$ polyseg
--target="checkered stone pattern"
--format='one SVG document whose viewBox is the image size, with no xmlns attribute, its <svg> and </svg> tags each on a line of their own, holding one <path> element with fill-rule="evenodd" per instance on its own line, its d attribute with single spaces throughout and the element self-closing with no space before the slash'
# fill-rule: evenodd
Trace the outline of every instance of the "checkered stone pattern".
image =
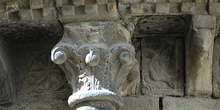
<svg viewBox="0 0 220 110">
<path fill-rule="evenodd" d="M 116 0 L 56 0 L 57 7 L 59 11 L 59 18 L 61 21 L 62 22 L 70 22 L 79 21 L 104 20 L 111 20 L 118 19 L 117 3 Z"/>
<path fill-rule="evenodd" d="M 119 10 L 120 14 L 124 15 L 126 12 L 130 12 L 130 14 L 135 16 L 138 15 L 143 15 L 162 14 L 183 14 L 202 14 L 204 15 L 208 14 L 207 9 L 207 0 L 119 0 Z"/>
<path fill-rule="evenodd" d="M 52 0 L 16 0 L 12 1 L 8 0 L 4 0 L 6 1 L 0 1 L 0 21 L 8 21 L 12 22 L 23 21 L 38 21 L 55 19 L 57 18 L 56 13 L 55 6 L 53 5 L 56 3 Z"/>
</svg>

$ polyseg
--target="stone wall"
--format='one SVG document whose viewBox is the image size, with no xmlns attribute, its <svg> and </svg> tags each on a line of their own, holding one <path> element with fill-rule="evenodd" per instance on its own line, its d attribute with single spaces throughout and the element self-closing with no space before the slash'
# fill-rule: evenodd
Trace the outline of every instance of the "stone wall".
<svg viewBox="0 0 220 110">
<path fill-rule="evenodd" d="M 5 0 L 0 2 L 0 94 L 0 109 L 5 110 L 28 110 L 32 109 L 41 110 L 68 110 L 70 109 L 67 103 L 67 98 L 72 92 L 66 80 L 64 71 L 50 60 L 50 52 L 55 44 L 61 40 L 64 30 L 63 26 L 72 23 L 82 23 L 87 22 L 96 24 L 108 21 L 121 23 L 133 36 L 130 40 L 136 51 L 136 58 L 139 62 L 140 68 L 140 82 L 135 94 L 127 96 L 123 96 L 124 102 L 123 110 L 219 110 L 220 84 L 220 68 L 219 58 L 220 40 L 219 36 L 220 28 L 220 0 Z"/>
</svg>

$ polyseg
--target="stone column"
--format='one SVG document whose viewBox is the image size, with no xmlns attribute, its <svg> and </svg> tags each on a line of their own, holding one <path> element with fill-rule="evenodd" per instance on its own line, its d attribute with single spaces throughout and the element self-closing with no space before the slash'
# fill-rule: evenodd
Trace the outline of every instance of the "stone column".
<svg viewBox="0 0 220 110">
<path fill-rule="evenodd" d="M 188 37 L 186 41 L 186 94 L 190 96 L 192 95 L 195 96 L 210 96 L 212 93 L 212 59 L 213 53 L 214 35 L 215 21 L 216 23 L 215 17 L 207 15 L 196 15 L 194 16 L 193 17 L 193 26 L 191 34 Z"/>
<path fill-rule="evenodd" d="M 120 24 L 116 22 L 94 22 L 90 23 L 76 23 L 68 24 L 64 26 L 64 33 L 63 37 L 59 43 L 54 47 L 51 53 L 51 57 L 52 61 L 60 66 L 64 71 L 69 84 L 71 86 L 73 94 L 69 97 L 68 102 L 69 106 L 74 109 L 79 110 L 119 110 L 123 105 L 123 101 L 121 96 L 125 96 L 135 94 L 136 90 L 136 86 L 138 85 L 140 79 L 139 68 L 139 64 L 135 57 L 135 52 L 134 48 L 130 43 L 131 36 L 130 32 L 124 27 Z"/>
</svg>

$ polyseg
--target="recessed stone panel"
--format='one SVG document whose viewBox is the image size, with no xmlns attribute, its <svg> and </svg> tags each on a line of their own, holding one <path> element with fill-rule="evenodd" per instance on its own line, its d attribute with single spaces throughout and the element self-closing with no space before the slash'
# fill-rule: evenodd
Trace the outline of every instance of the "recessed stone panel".
<svg viewBox="0 0 220 110">
<path fill-rule="evenodd" d="M 146 37 L 148 38 L 143 38 L 141 43 L 142 47 L 142 65 L 142 82 L 143 86 L 142 90 L 145 95 L 179 95 L 183 95 L 183 72 L 184 74 L 183 66 L 184 62 L 183 57 L 184 53 L 183 52 L 184 44 L 182 39 L 178 38 L 172 38 L 166 37 L 168 38 L 158 37 Z"/>
<path fill-rule="evenodd" d="M 64 72 L 56 65 L 51 61 L 49 55 L 51 54 L 44 54 L 37 56 L 37 58 L 33 60 L 33 62 L 31 66 L 28 74 L 24 84 L 23 85 L 21 92 L 20 91 L 19 96 L 24 96 L 21 98 L 26 98 L 30 99 L 35 97 L 52 99 L 57 98 L 63 98 L 63 99 L 67 98 L 67 95 L 71 94 L 71 91 L 69 86 L 66 81 Z"/>
</svg>

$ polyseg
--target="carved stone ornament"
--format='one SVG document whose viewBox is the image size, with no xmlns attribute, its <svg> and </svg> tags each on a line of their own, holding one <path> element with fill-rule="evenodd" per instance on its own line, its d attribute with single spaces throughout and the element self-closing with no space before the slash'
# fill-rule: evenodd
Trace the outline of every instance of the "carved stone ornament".
<svg viewBox="0 0 220 110">
<path fill-rule="evenodd" d="M 118 23 L 108 22 L 93 22 L 89 23 L 88 22 L 84 23 L 78 23 L 66 24 L 64 27 L 64 33 L 63 37 L 59 43 L 52 49 L 51 56 L 52 61 L 60 66 L 64 71 L 66 75 L 68 82 L 72 89 L 72 95 L 68 98 L 68 103 L 71 108 L 78 110 L 119 110 L 123 105 L 123 101 L 121 96 L 134 95 L 136 90 L 136 88 L 140 81 L 139 64 L 135 57 L 135 51 L 134 47 L 130 43 L 131 35 L 129 31 L 123 26 Z"/>
</svg>

